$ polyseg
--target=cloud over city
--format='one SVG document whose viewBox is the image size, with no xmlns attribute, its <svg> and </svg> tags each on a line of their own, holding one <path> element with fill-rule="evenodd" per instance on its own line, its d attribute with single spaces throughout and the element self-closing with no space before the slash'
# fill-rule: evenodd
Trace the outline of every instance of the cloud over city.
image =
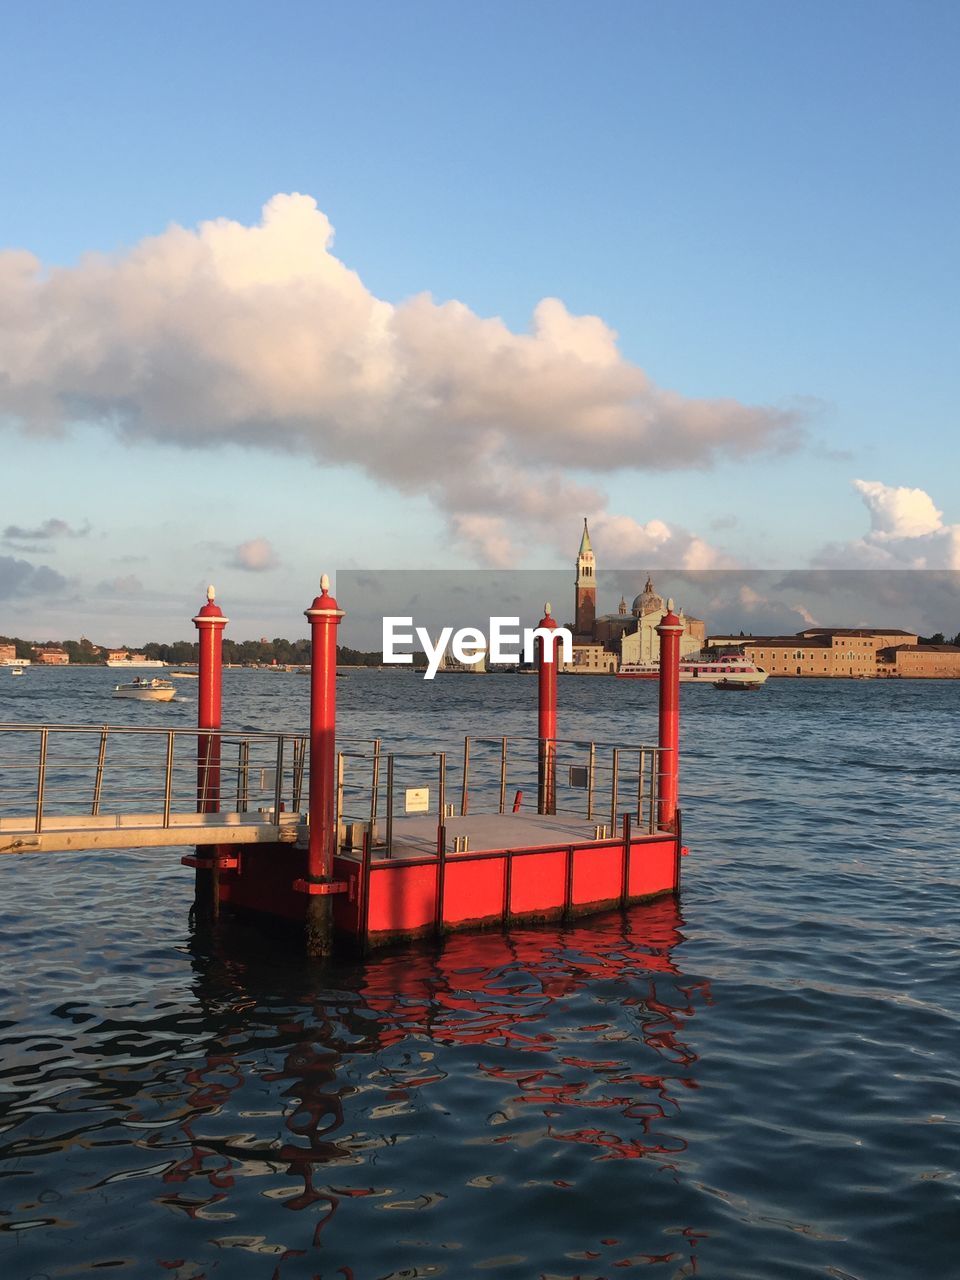
<svg viewBox="0 0 960 1280">
<path fill-rule="evenodd" d="M 960 524 L 944 522 L 942 512 L 928 493 L 922 489 L 888 485 L 880 481 L 856 479 L 852 484 L 863 500 L 869 514 L 870 529 L 863 537 L 844 543 L 832 543 L 822 549 L 815 560 L 822 567 L 853 568 L 948 570 L 960 569 Z"/>
<path fill-rule="evenodd" d="M 395 305 L 379 298 L 332 251 L 333 227 L 311 197 L 293 194 L 272 197 L 255 227 L 220 218 L 190 230 L 175 225 L 116 256 L 88 255 L 75 266 L 49 269 L 26 250 L 0 252 L 0 417 L 32 433 L 59 432 L 76 422 L 102 423 L 127 440 L 153 439 L 197 448 L 231 442 L 311 454 L 319 460 L 352 466 L 401 492 L 428 494 L 463 543 L 488 560 L 506 554 L 497 520 L 510 510 L 517 488 L 541 494 L 549 472 L 563 484 L 571 471 L 608 472 L 708 466 L 718 459 L 792 447 L 801 434 L 797 412 L 788 408 L 689 397 L 655 384 L 644 370 L 621 355 L 615 332 L 598 316 L 575 316 L 555 297 L 536 305 L 529 332 L 515 333 L 498 318 L 480 317 L 460 301 L 437 302 L 425 292 Z M 629 535 L 652 546 L 663 540 L 657 527 L 635 525 Z M 593 502 L 576 506 L 602 519 L 608 506 L 604 493 L 592 490 Z M 536 526 L 528 504 L 520 512 L 521 537 Z M 689 555 L 698 555 L 692 535 L 680 534 Z"/>
</svg>

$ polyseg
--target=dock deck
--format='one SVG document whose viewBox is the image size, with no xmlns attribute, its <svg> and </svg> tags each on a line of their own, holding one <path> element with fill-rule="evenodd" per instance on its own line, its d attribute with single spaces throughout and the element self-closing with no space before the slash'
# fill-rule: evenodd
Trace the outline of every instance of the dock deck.
<svg viewBox="0 0 960 1280">
<path fill-rule="evenodd" d="M 582 846 L 598 843 L 597 827 L 602 825 L 571 814 L 483 813 L 448 817 L 445 821 L 446 857 L 460 857 L 467 853 L 474 854 L 525 850 L 571 844 Z M 371 854 L 375 860 L 435 856 L 437 843 L 437 822 L 435 817 L 425 816 L 397 818 L 393 824 L 392 851 L 374 846 Z M 619 833 L 611 831 L 607 823 L 603 839 L 621 839 Z M 456 848 L 456 841 L 465 837 L 468 843 L 465 849 Z M 673 839 L 669 833 L 654 834 L 651 839 Z M 346 850 L 342 856 L 360 856 Z"/>
</svg>

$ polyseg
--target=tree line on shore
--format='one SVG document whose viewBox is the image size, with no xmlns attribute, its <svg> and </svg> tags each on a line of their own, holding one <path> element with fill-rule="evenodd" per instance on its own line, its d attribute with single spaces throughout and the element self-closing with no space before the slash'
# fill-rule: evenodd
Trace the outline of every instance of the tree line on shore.
<svg viewBox="0 0 960 1280">
<path fill-rule="evenodd" d="M 223 663 L 233 665 L 308 665 L 310 661 L 310 641 L 305 638 L 292 641 L 282 638 L 236 641 L 223 637 Z M 67 653 L 71 664 L 105 665 L 109 647 L 97 647 L 87 640 L 37 643 L 17 637 L 0 636 L 0 644 L 14 644 L 17 659 L 32 659 L 37 651 L 47 648 L 61 649 Z M 198 643 L 189 641 L 177 641 L 172 643 L 149 642 L 142 645 L 121 645 L 116 647 L 141 654 L 148 659 L 163 661 L 173 665 L 197 663 L 198 659 Z M 384 660 L 380 651 L 367 652 L 337 645 L 337 663 L 343 665 L 366 666 L 380 666 Z"/>
<path fill-rule="evenodd" d="M 234 665 L 310 665 L 310 641 L 306 638 L 291 641 L 283 638 L 237 641 L 223 637 L 223 663 Z M 60 648 L 67 653 L 70 664 L 106 665 L 108 647 L 94 645 L 88 639 L 41 642 L 0 635 L 0 644 L 14 645 L 17 660 L 32 660 L 37 651 L 46 648 Z M 173 665 L 194 664 L 198 661 L 198 644 L 194 641 L 177 641 L 172 643 L 149 642 L 140 646 L 122 645 L 115 647 L 140 654 L 151 660 L 159 660 Z M 337 645 L 337 665 L 380 667 L 384 663 L 381 651 L 363 651 Z M 951 640 L 939 631 L 929 637 L 919 637 L 919 644 L 950 644 L 960 647 L 960 631 Z M 414 666 L 422 666 L 426 660 L 424 653 L 413 653 Z"/>
</svg>

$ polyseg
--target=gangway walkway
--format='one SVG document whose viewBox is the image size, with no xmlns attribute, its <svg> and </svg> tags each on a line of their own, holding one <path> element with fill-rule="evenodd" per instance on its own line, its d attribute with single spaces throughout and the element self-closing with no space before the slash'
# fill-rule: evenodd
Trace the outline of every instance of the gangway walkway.
<svg viewBox="0 0 960 1280">
<path fill-rule="evenodd" d="M 74 849 L 294 842 L 300 826 L 307 744 L 307 734 L 219 731 L 215 733 L 149 727 L 0 724 L 0 854 L 61 851 Z"/>
</svg>

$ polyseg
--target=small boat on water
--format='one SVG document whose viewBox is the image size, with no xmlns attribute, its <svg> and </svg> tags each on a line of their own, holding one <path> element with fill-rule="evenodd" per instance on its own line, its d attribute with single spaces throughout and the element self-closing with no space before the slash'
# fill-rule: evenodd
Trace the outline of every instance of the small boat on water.
<svg viewBox="0 0 960 1280">
<path fill-rule="evenodd" d="M 705 658 L 701 655 L 681 660 L 679 667 L 679 679 L 681 683 L 692 682 L 725 687 L 760 687 L 768 677 L 768 673 L 747 658 L 734 654 L 727 654 L 714 658 Z M 617 679 L 659 680 L 660 671 L 658 660 L 624 664 L 617 673 Z"/>
<path fill-rule="evenodd" d="M 174 685 L 169 681 L 155 678 L 151 680 L 147 680 L 137 677 L 131 684 L 116 685 L 113 695 L 116 698 L 129 698 L 146 701 L 168 702 L 174 698 L 176 690 Z"/>
<path fill-rule="evenodd" d="M 182 671 L 175 671 L 170 673 L 170 677 L 173 679 L 190 679 L 195 680 L 199 678 L 198 673 Z"/>
<path fill-rule="evenodd" d="M 20 666 L 13 666 L 11 669 L 11 676 L 23 676 L 25 670 Z"/>
<path fill-rule="evenodd" d="M 721 679 L 714 682 L 715 689 L 730 690 L 755 690 L 761 688 L 767 674 L 763 671 L 763 679 L 736 681 L 732 679 L 728 678 Z"/>
</svg>

